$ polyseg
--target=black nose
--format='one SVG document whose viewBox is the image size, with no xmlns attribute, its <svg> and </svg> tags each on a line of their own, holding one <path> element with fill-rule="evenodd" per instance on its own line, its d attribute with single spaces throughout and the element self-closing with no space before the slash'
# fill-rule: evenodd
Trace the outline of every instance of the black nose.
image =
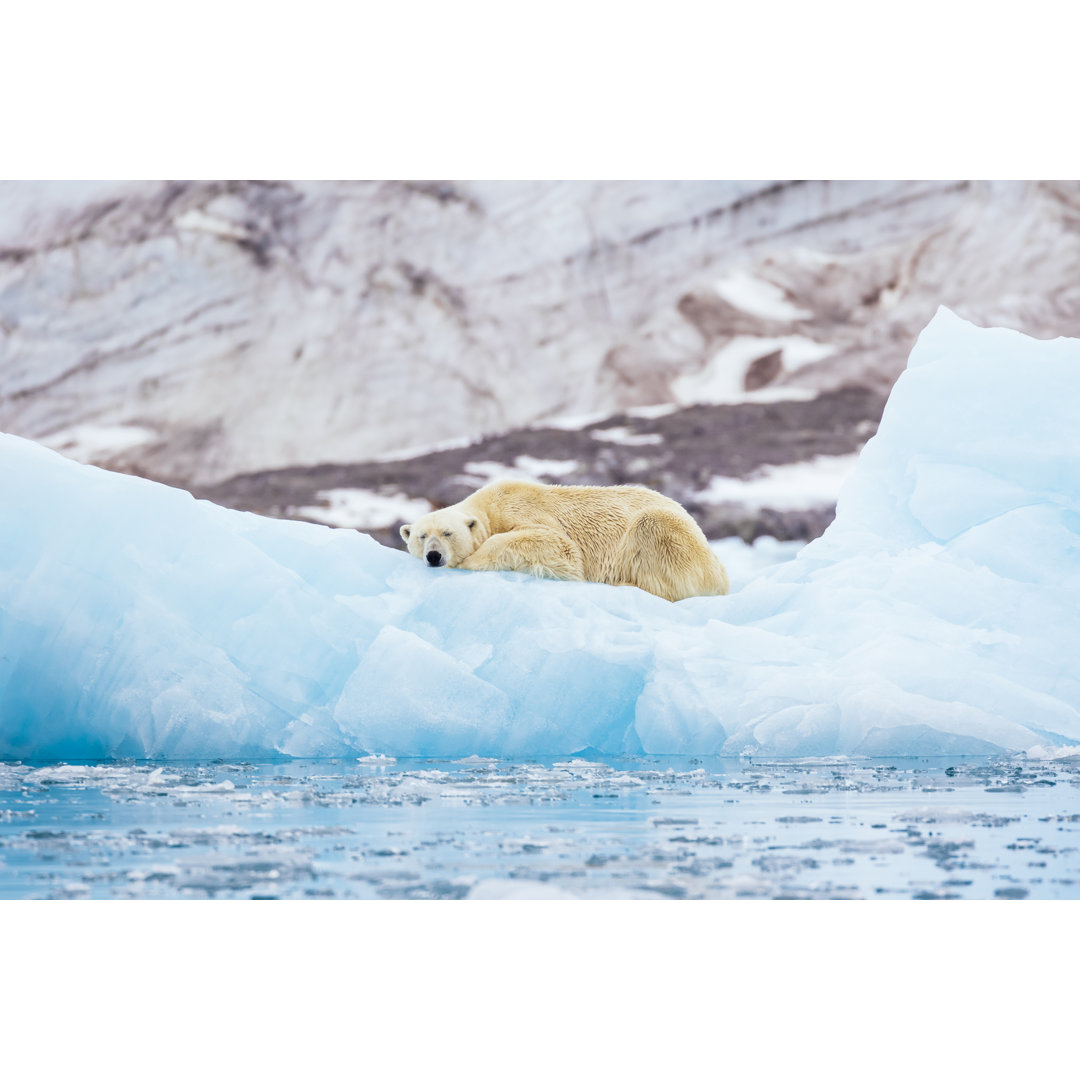
<svg viewBox="0 0 1080 1080">
<path fill-rule="evenodd" d="M 442 566 L 443 558 L 440 552 L 434 551 L 429 551 L 426 556 L 428 564 L 433 567 Z"/>
</svg>

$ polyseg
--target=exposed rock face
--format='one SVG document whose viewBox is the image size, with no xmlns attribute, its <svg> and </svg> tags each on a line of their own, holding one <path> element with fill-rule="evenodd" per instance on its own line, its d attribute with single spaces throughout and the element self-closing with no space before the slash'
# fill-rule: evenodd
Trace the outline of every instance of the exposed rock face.
<svg viewBox="0 0 1080 1080">
<path fill-rule="evenodd" d="M 366 460 L 388 450 L 498 432 L 580 413 L 614 413 L 634 406 L 771 399 L 855 385 L 883 393 L 901 369 L 915 335 L 941 302 L 973 321 L 1014 326 L 1036 335 L 1080 334 L 1080 185 L 1068 183 L 733 182 L 715 183 L 241 183 L 0 184 L 0 428 L 54 445 L 74 456 L 191 487 L 258 470 Z"/>
</svg>

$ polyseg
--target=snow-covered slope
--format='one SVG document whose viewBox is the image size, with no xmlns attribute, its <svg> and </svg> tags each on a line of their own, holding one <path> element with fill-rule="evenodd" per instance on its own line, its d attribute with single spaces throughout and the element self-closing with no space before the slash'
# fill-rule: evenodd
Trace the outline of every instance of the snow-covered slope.
<svg viewBox="0 0 1080 1080">
<path fill-rule="evenodd" d="M 274 467 L 367 460 L 383 452 L 511 429 L 567 415 L 609 413 L 632 406 L 796 397 L 851 383 L 886 390 L 900 370 L 914 336 L 941 301 L 970 318 L 1042 335 L 1080 332 L 1080 186 L 1068 183 L 748 182 L 698 183 L 342 183 L 0 184 L 0 428 L 44 442 L 71 456 L 191 486 Z"/>
<path fill-rule="evenodd" d="M 756 575 L 727 597 L 694 599 L 673 605 L 630 588 L 544 581 L 511 574 L 434 571 L 359 534 L 225 510 L 173 488 L 85 467 L 12 435 L 0 438 L 0 756 L 11 758 L 320 756 L 368 752 L 400 755 L 564 755 L 586 747 L 609 753 L 924 754 L 1080 746 L 1080 626 L 1075 615 L 1080 586 L 1080 341 L 1035 342 L 1009 330 L 978 330 L 942 310 L 923 334 L 840 500 L 835 524 L 794 559 Z"/>
</svg>

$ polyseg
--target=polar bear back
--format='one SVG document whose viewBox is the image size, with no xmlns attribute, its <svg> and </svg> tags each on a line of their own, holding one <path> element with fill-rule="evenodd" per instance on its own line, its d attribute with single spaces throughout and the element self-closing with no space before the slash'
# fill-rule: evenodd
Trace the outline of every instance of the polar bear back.
<svg viewBox="0 0 1080 1080">
<path fill-rule="evenodd" d="M 457 505 L 463 513 L 481 518 L 488 536 L 546 528 L 567 537 L 580 554 L 583 579 L 612 584 L 634 584 L 672 599 L 687 595 L 727 593 L 727 576 L 698 525 L 681 505 L 656 491 L 634 485 L 602 486 L 548 485 L 524 481 L 498 481 L 482 488 Z M 671 582 L 660 580 L 670 573 L 680 580 Z"/>
</svg>

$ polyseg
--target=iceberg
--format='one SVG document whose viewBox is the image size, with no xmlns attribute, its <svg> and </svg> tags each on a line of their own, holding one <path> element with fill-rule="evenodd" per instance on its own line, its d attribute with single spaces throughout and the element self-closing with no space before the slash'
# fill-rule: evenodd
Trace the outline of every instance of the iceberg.
<svg viewBox="0 0 1080 1080">
<path fill-rule="evenodd" d="M 434 570 L 357 532 L 227 510 L 167 486 L 78 464 L 30 441 L 0 435 L 0 759 L 267 759 L 280 756 L 523 757 L 595 752 L 612 755 L 950 755 L 1062 749 L 1080 740 L 1080 340 L 1035 341 L 1008 329 L 977 329 L 942 308 L 921 335 L 890 397 L 881 425 L 841 490 L 834 524 L 793 559 L 765 569 L 730 595 L 669 603 L 635 589 L 540 580 L 519 574 Z"/>
</svg>

